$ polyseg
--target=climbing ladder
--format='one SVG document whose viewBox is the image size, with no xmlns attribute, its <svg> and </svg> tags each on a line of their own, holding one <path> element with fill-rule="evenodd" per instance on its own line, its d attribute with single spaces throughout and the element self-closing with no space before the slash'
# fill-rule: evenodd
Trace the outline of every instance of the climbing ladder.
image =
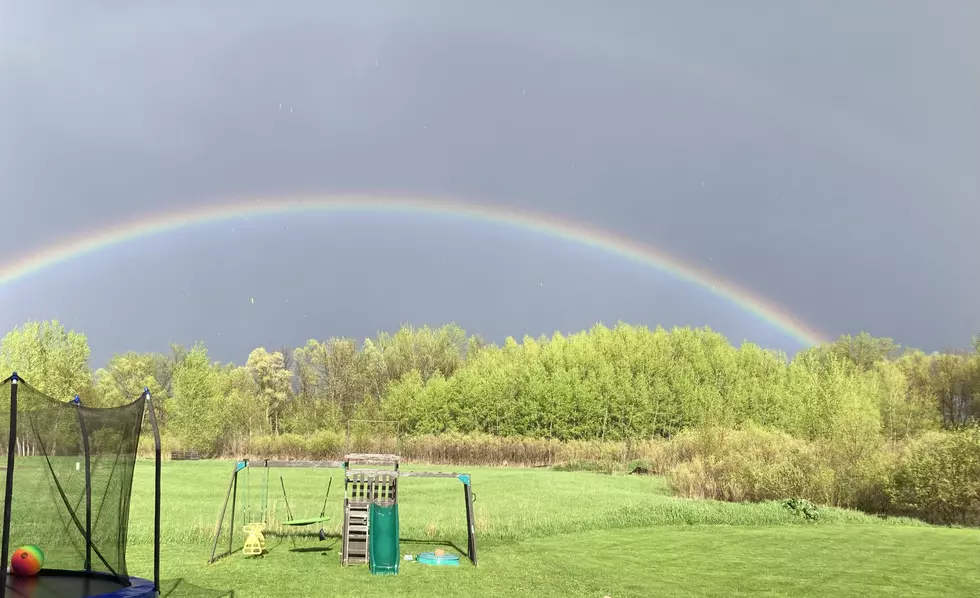
<svg viewBox="0 0 980 598">
<path fill-rule="evenodd" d="M 344 457 L 345 480 L 345 491 L 342 548 L 342 564 L 369 564 L 370 529 L 369 518 L 371 504 L 386 506 L 397 503 L 397 487 L 399 456 L 387 454 L 349 454 Z M 351 468 L 352 464 L 393 467 L 387 470 Z"/>
<path fill-rule="evenodd" d="M 368 564 L 369 530 L 369 504 L 347 505 L 345 510 L 344 531 L 344 545 L 343 549 L 344 559 L 344 565 L 351 564 Z"/>
</svg>

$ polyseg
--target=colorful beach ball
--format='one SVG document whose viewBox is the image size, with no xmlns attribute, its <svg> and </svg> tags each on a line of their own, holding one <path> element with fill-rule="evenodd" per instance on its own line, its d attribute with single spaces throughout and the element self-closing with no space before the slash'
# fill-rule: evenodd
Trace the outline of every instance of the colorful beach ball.
<svg viewBox="0 0 980 598">
<path fill-rule="evenodd" d="M 39 547 L 32 545 L 27 545 L 16 549 L 11 558 L 11 570 L 15 575 L 22 576 L 34 576 L 38 574 L 42 567 L 44 562 L 44 553 Z"/>
</svg>

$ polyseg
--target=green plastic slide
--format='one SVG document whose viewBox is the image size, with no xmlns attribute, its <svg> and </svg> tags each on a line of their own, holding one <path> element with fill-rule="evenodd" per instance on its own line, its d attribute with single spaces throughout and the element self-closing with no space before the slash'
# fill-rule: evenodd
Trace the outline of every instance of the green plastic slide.
<svg viewBox="0 0 980 598">
<path fill-rule="evenodd" d="M 398 505 L 382 506 L 371 504 L 369 510 L 369 558 L 370 570 L 372 574 L 397 574 L 400 560 Z"/>
</svg>

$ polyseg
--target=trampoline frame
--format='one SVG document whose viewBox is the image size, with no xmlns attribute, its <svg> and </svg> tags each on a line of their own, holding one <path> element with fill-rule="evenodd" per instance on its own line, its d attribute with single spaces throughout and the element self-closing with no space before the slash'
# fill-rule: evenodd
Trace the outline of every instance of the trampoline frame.
<svg viewBox="0 0 980 598">
<path fill-rule="evenodd" d="M 119 584 L 118 589 L 98 594 L 88 594 L 86 598 L 148 598 L 157 596 L 159 591 L 153 581 L 137 577 L 130 577 L 128 586 L 121 585 L 118 577 L 102 572 L 95 571 L 89 572 L 60 569 L 43 569 L 37 576 L 26 578 L 16 578 L 21 586 L 29 586 L 38 581 L 47 578 L 73 578 L 78 579 L 80 584 L 93 581 L 101 581 Z M 17 591 L 16 585 L 10 589 Z M 5 591 L 8 589 L 5 581 Z"/>
<path fill-rule="evenodd" d="M 161 440 L 150 391 L 145 386 L 141 395 L 145 402 L 153 432 L 154 448 L 154 520 L 153 543 L 153 580 L 148 580 L 132 576 L 128 578 L 129 584 L 111 592 L 97 595 L 90 598 L 139 598 L 158 595 L 160 590 L 161 465 Z M 2 533 L 0 545 L 0 584 L 5 596 L 7 589 L 7 564 L 10 554 L 10 540 L 9 536 L 12 514 L 12 495 L 17 444 L 17 403 L 18 383 L 25 381 L 15 372 L 5 381 L 10 380 L 10 412 L 8 450 L 5 472 L 6 478 Z M 82 422 L 82 430 L 85 454 L 86 520 L 85 536 L 86 545 L 85 570 L 43 569 L 38 577 L 77 577 L 86 579 L 120 581 L 119 577 L 91 569 L 91 484 L 88 449 L 88 439 Z M 70 404 L 80 406 L 80 400 L 76 397 Z"/>
</svg>

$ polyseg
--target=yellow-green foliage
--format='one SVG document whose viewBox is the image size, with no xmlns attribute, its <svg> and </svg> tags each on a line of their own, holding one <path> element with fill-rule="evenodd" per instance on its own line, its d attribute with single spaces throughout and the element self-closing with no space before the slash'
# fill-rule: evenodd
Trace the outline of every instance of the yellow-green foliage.
<svg viewBox="0 0 980 598">
<path fill-rule="evenodd" d="M 776 431 L 753 428 L 743 430 L 705 429 L 685 432 L 662 447 L 658 454 L 665 464 L 661 465 L 672 488 L 682 496 L 737 501 L 758 501 L 801 498 L 821 504 L 858 508 L 870 512 L 911 515 L 936 523 L 953 523 L 973 525 L 980 523 L 980 428 L 972 427 L 954 432 L 932 432 L 903 444 L 845 442 L 841 439 L 809 441 Z"/>
<path fill-rule="evenodd" d="M 296 351 L 255 349 L 244 365 L 214 363 L 203 346 L 172 348 L 171 355 L 129 353 L 117 356 L 91 376 L 86 339 L 54 323 L 30 323 L 6 335 L 0 345 L 0 366 L 21 371 L 38 388 L 65 400 L 75 387 L 87 405 L 113 405 L 133 399 L 144 386 L 151 389 L 167 444 L 212 455 L 293 458 L 339 458 L 347 447 L 346 422 L 351 419 L 396 419 L 401 433 L 401 453 L 410 460 L 442 463 L 585 467 L 616 472 L 641 459 L 651 471 L 668 475 L 683 494 L 740 500 L 796 498 L 875 511 L 918 513 L 933 520 L 970 520 L 974 515 L 970 436 L 948 435 L 980 417 L 980 353 L 929 355 L 914 350 L 899 354 L 893 342 L 863 334 L 807 349 L 792 357 L 747 343 L 737 348 L 711 329 L 651 329 L 620 324 L 570 335 L 506 340 L 501 347 L 491 346 L 453 326 L 402 330 L 359 343 L 349 339 L 311 340 Z M 369 449 L 375 430 L 352 438 L 352 450 Z M 931 466 L 945 472 L 940 480 L 926 480 Z"/>
<path fill-rule="evenodd" d="M 741 431 L 715 428 L 684 433 L 669 444 L 667 454 L 675 464 L 668 472 L 668 482 L 680 495 L 698 498 L 708 498 L 732 501 L 762 501 L 796 497 L 805 498 L 821 504 L 833 504 L 835 500 L 835 472 L 827 464 L 820 450 L 814 443 L 791 436 L 787 433 L 752 427 Z"/>
<path fill-rule="evenodd" d="M 902 453 L 894 476 L 888 489 L 897 510 L 933 522 L 968 524 L 975 525 L 980 523 L 980 426 L 949 433 L 929 433 L 909 444 Z"/>
<path fill-rule="evenodd" d="M 894 441 L 911 438 L 929 430 L 961 427 L 980 412 L 980 354 L 928 356 L 914 350 L 896 357 L 892 341 L 861 335 L 803 351 L 794 358 L 747 343 L 737 348 L 711 329 L 651 329 L 620 324 L 613 328 L 598 326 L 577 334 L 506 341 L 501 347 L 489 346 L 455 326 L 402 330 L 359 344 L 350 339 L 313 340 L 292 352 L 255 349 L 244 366 L 214 364 L 202 344 L 189 349 L 174 347 L 171 355 L 126 353 L 115 357 L 92 377 L 87 364 L 88 349 L 85 337 L 53 323 L 30 323 L 8 334 L 0 345 L 0 366 L 19 369 L 36 387 L 63 399 L 78 391 L 88 405 L 111 405 L 133 399 L 146 385 L 154 394 L 163 429 L 186 445 L 213 454 L 240 453 L 262 436 L 286 434 L 312 435 L 321 430 L 343 431 L 348 418 L 398 419 L 403 436 L 425 436 L 451 433 L 560 440 L 625 442 L 628 459 L 645 440 L 668 437 L 691 428 L 763 426 L 809 440 L 825 439 L 846 444 L 840 457 L 846 461 L 861 459 L 881 437 Z"/>
</svg>

